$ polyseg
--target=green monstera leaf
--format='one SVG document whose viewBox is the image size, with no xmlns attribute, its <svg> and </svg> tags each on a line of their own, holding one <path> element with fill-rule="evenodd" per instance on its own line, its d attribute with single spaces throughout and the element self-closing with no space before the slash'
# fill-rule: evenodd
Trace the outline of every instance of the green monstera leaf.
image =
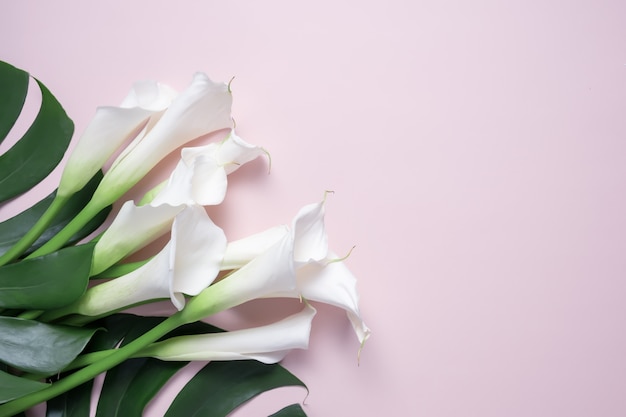
<svg viewBox="0 0 626 417">
<path fill-rule="evenodd" d="M 267 365 L 256 361 L 246 360 L 242 361 L 210 362 L 202 368 L 180 391 L 166 412 L 166 416 L 200 415 L 209 417 L 228 416 L 238 407 L 261 393 L 280 387 L 295 386 L 306 388 L 305 384 L 279 364 Z M 166 362 L 148 358 L 129 359 L 106 373 L 95 414 L 99 417 L 141 416 L 148 404 L 159 391 L 187 362 Z M 165 319 L 157 317 L 143 317 L 126 314 L 115 314 L 95 324 L 109 331 L 96 333 L 88 349 L 99 350 L 111 348 L 121 342 L 122 346 L 130 342 Z M 82 402 L 86 392 L 91 392 L 91 383 L 87 383 L 49 402 L 47 417 L 77 417 L 89 414 L 89 403 Z M 206 323 L 195 323 L 178 329 L 165 337 L 219 332 L 223 331 Z M 280 416 L 306 416 L 299 405 L 292 405 L 278 412 Z M 83 404 L 80 414 L 75 411 L 79 404 Z"/>
<path fill-rule="evenodd" d="M 46 177 L 60 162 L 70 142 L 73 131 L 73 124 L 59 103 L 43 84 L 37 81 L 42 97 L 41 107 L 35 120 L 21 139 L 6 152 L 0 156 L 0 202 L 5 201 L 30 189 Z M 24 103 L 28 88 L 28 74 L 4 62 L 0 62 L 0 77 L 3 81 L 0 90 L 4 92 L 0 97 L 0 112 L 3 116 L 0 120 L 0 130 L 2 140 L 16 122 Z"/>
</svg>

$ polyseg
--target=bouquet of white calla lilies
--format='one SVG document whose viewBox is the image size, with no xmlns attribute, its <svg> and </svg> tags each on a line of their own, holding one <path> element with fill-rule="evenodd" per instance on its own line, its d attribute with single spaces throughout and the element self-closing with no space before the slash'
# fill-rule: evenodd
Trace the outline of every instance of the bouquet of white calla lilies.
<svg viewBox="0 0 626 417">
<path fill-rule="evenodd" d="M 251 392 L 259 393 L 271 386 L 305 385 L 277 364 L 293 349 L 307 349 L 315 309 L 310 303 L 325 303 L 345 310 L 362 347 L 370 334 L 359 310 L 356 280 L 342 260 L 330 251 L 324 220 L 326 200 L 302 207 L 288 225 L 280 225 L 229 243 L 224 231 L 208 216 L 205 206 L 220 204 L 226 196 L 229 174 L 267 152 L 261 147 L 247 143 L 232 130 L 230 86 L 212 81 L 204 74 L 196 73 L 190 86 L 179 94 L 165 85 L 153 82 L 137 82 L 119 107 L 99 107 L 74 149 L 64 169 L 57 192 L 16 217 L 0 223 L 0 386 L 12 388 L 0 393 L 0 417 L 13 416 L 40 402 L 47 402 L 50 415 L 64 416 L 63 402 L 78 402 L 83 389 L 91 390 L 90 380 L 107 371 L 98 410 L 107 406 L 107 399 L 119 404 L 106 381 L 118 372 L 135 372 L 138 379 L 163 385 L 173 374 L 162 373 L 158 365 L 139 370 L 130 366 L 132 358 L 156 358 L 160 361 L 240 361 L 245 372 L 263 373 Z M 294 298 L 303 302 L 303 310 L 270 324 L 229 331 L 216 329 L 206 323 L 215 314 L 255 299 Z M 156 166 L 162 158 L 180 148 L 180 160 L 169 176 L 137 203 L 119 199 Z M 121 313 L 126 308 L 170 299 L 173 314 L 158 319 Z M 6 78 L 17 96 L 27 93 L 26 73 L 0 61 L 0 81 Z M 50 118 L 59 118 L 58 125 L 68 125 L 61 108 L 42 85 L 42 112 L 52 112 Z M 231 130 L 222 140 L 192 147 L 183 147 L 190 141 L 227 127 Z M 224 401 L 231 410 L 255 394 L 232 392 L 210 401 Z M 200 373 L 193 379 L 217 381 L 233 373 L 228 366 L 215 369 Z M 144 399 L 115 411 L 125 415 L 139 415 L 156 389 Z M 156 254 L 140 250 L 169 232 L 171 238 Z M 67 130 L 52 139 L 61 150 L 70 146 Z M 2 247 L 2 233 L 18 234 L 22 237 Z M 169 410 L 170 415 L 194 414 L 191 410 L 177 408 L 176 401 Z M 111 204 L 120 208 L 108 223 L 103 223 Z M 28 148 L 11 149 L 12 157 L 25 157 Z M 20 114 L 17 108 L 8 113 L 7 120 Z M 32 183 L 15 184 L 26 192 Z M 100 172 L 117 153 L 108 171 Z M 129 384 L 130 390 L 144 390 L 142 386 Z M 84 416 L 94 412 L 87 403 Z M 3 343 L 3 334 L 12 337 Z M 140 260 L 128 261 L 132 254 Z"/>
</svg>

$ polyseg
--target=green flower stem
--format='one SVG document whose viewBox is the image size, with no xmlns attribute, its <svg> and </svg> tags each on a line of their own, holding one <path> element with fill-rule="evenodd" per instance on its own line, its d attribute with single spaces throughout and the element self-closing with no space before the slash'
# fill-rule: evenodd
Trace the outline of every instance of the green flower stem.
<svg viewBox="0 0 626 417">
<path fill-rule="evenodd" d="M 9 417 L 26 410 L 37 404 L 47 401 L 72 389 L 94 378 L 98 375 L 110 369 L 128 359 L 145 347 L 182 325 L 186 323 L 182 314 L 176 313 L 135 340 L 90 365 L 75 372 L 41 390 L 1 405 L 0 406 L 0 417 Z"/>
<path fill-rule="evenodd" d="M 27 259 L 45 255 L 53 252 L 63 247 L 71 237 L 77 233 L 94 217 L 105 207 L 97 203 L 92 199 L 80 212 L 77 216 L 73 219 L 60 231 L 41 247 L 27 257 Z"/>
<path fill-rule="evenodd" d="M 0 257 L 0 266 L 4 265 L 16 259 L 26 251 L 37 240 L 50 224 L 72 195 L 66 196 L 62 196 L 56 195 L 49 207 L 48 207 L 44 213 L 27 233 L 6 252 Z"/>
<path fill-rule="evenodd" d="M 30 310 L 22 313 L 17 316 L 19 318 L 32 320 L 37 319 L 40 315 L 44 313 L 44 310 Z"/>
<path fill-rule="evenodd" d="M 63 372 L 87 366 L 97 362 L 107 357 L 117 350 L 115 349 L 108 349 L 110 350 L 105 350 L 93 352 L 85 354 L 79 356 L 64 369 Z"/>
</svg>

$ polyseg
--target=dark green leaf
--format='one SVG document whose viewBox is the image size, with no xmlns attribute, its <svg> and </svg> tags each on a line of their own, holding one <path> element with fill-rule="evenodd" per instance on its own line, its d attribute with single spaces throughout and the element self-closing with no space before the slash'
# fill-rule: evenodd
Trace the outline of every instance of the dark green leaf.
<svg viewBox="0 0 626 417">
<path fill-rule="evenodd" d="M 293 404 L 284 408 L 278 412 L 268 417 L 307 417 L 304 411 L 300 405 L 298 404 Z"/>
<path fill-rule="evenodd" d="M 98 405 L 96 417 L 118 417 L 141 416 L 145 407 L 174 374 L 187 364 L 187 362 L 166 362 L 153 359 L 140 358 L 129 360 L 107 372 Z"/>
<path fill-rule="evenodd" d="M 37 321 L 11 317 L 0 317 L 0 361 L 20 370 L 33 373 L 50 374 L 60 371 L 73 361 L 84 348 L 96 329 L 82 328 L 41 323 Z"/>
<path fill-rule="evenodd" d="M 51 194 L 30 208 L 0 224 L 0 256 L 7 251 L 31 228 L 46 210 L 54 198 L 56 192 Z M 101 170 L 82 190 L 72 196 L 48 228 L 31 247 L 26 253 L 27 254 L 37 249 L 50 239 L 77 215 L 90 199 L 103 175 Z M 76 235 L 67 243 L 74 243 L 85 237 L 103 223 L 111 208 L 107 208 L 92 220 Z"/>
<path fill-rule="evenodd" d="M 286 386 L 305 386 L 301 381 L 279 365 L 267 365 L 254 361 L 212 362 L 204 368 L 193 378 L 179 395 L 166 416 L 225 416 L 254 396 L 271 389 Z M 130 417 L 141 416 L 145 407 L 154 396 L 177 371 L 188 362 L 164 362 L 153 359 L 132 359 L 123 363 L 107 372 L 99 399 L 96 413 L 97 417 Z M 94 323 L 108 330 L 95 334 L 86 350 L 93 351 L 113 348 L 120 343 L 124 345 L 138 337 L 162 321 L 162 317 L 143 317 L 126 314 L 116 314 Z M 46 417 L 82 417 L 82 414 L 71 414 L 66 411 L 68 404 L 78 401 L 87 394 L 77 391 L 66 395 L 59 406 L 54 406 L 55 413 Z M 181 327 L 165 337 L 223 331 L 205 323 L 194 323 Z M 296 412 L 291 408 L 287 408 L 285 412 Z M 293 417 L 300 417 L 305 414 L 293 414 Z M 280 417 L 290 417 L 289 413 Z"/>
<path fill-rule="evenodd" d="M 50 385 L 19 377 L 0 371 L 0 403 L 4 403 L 9 401 L 43 389 L 48 387 Z"/>
<path fill-rule="evenodd" d="M 73 389 L 60 396 L 54 398 L 47 403 L 47 410 L 46 417 L 84 417 L 89 416 L 91 393 L 93 386 L 93 380 L 92 380 Z"/>
<path fill-rule="evenodd" d="M 28 73 L 14 67 L 7 63 L 0 61 L 0 90 L 3 94 L 0 94 L 0 143 L 4 140 L 18 118 L 25 101 L 28 89 L 29 78 Z"/>
<path fill-rule="evenodd" d="M 287 386 L 301 386 L 307 388 L 299 379 L 278 364 L 268 365 L 255 361 L 229 361 L 225 362 L 211 362 L 192 378 L 186 386 L 180 392 L 167 412 L 165 417 L 192 416 L 215 417 L 225 417 L 239 406 L 257 395 L 272 389 Z"/>
<path fill-rule="evenodd" d="M 89 278 L 93 248 L 93 243 L 64 249 L 41 257 L 30 259 L 0 267 L 0 308 L 45 309 L 51 309 L 63 307 L 77 300 L 85 291 Z"/>
<path fill-rule="evenodd" d="M 35 120 L 28 130 L 19 141 L 0 157 L 0 201 L 5 201 L 28 190 L 47 176 L 61 160 L 69 144 L 73 131 L 73 124 L 59 103 L 43 84 L 37 81 L 42 93 L 42 101 L 40 110 Z"/>
<path fill-rule="evenodd" d="M 167 362 L 154 359 L 141 358 L 127 361 L 107 372 L 103 385 L 96 415 L 98 417 L 110 417 L 141 416 L 145 407 L 156 394 L 178 370 L 185 366 L 189 362 Z M 156 324 L 156 318 L 138 317 L 133 316 L 126 319 L 127 322 L 134 321 L 122 344 L 127 344 Z M 210 333 L 223 331 L 205 323 L 194 323 L 182 327 L 170 333 L 167 337 L 172 337 L 191 334 Z"/>
</svg>

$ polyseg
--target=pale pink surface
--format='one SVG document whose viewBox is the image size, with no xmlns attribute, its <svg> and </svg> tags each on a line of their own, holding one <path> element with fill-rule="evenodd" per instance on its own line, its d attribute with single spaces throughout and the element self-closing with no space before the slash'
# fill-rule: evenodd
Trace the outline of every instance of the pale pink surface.
<svg viewBox="0 0 626 417">
<path fill-rule="evenodd" d="M 273 1 L 102 2 L 46 1 L 3 2 L 0 7 L 0 58 L 32 72 L 56 94 L 81 132 L 99 104 L 118 104 L 134 80 L 153 78 L 183 89 L 197 69 L 226 82 L 234 75 L 234 114 L 240 135 L 251 143 L 262 145 L 272 153 L 272 175 L 265 176 L 267 165 L 260 161 L 235 172 L 224 208 L 213 213 L 233 239 L 291 219 L 301 205 L 319 200 L 330 188 L 327 222 L 332 249 L 341 254 L 357 246 L 347 263 L 359 279 L 362 311 L 373 333 L 356 367 L 357 342 L 342 311 L 320 307 L 309 351 L 292 354 L 283 362 L 311 388 L 304 408 L 310 416 L 626 416 L 626 335 L 623 324 L 626 313 L 626 197 L 626 4 L 620 1 L 486 2 L 329 1 L 299 2 Z M 273 394 L 241 410 L 239 416 L 266 415 L 305 396 L 302 391 Z M 151 407 L 150 416 L 159 416 L 166 405 L 162 400 Z"/>
</svg>

